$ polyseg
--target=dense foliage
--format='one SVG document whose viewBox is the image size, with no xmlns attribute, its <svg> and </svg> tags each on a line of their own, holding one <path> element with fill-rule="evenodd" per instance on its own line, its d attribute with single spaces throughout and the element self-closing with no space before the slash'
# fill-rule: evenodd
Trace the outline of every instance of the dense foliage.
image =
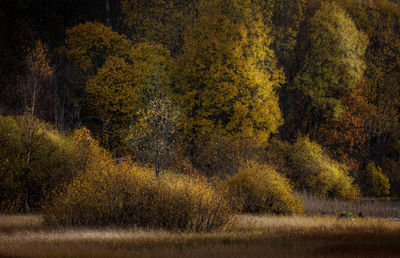
<svg viewBox="0 0 400 258">
<path fill-rule="evenodd" d="M 43 122 L 38 123 L 31 137 L 31 143 L 29 143 L 29 121 L 27 116 L 21 116 L 16 118 L 0 116 L 0 194 L 0 209 L 7 211 L 21 211 L 36 210 L 41 207 L 44 203 L 53 200 L 53 191 L 59 191 L 63 189 L 65 184 L 69 182 L 84 165 L 85 159 L 79 144 L 75 144 L 73 137 L 60 134 L 53 129 L 52 126 Z M 28 161 L 28 145 L 31 144 L 33 149 Z"/>
<path fill-rule="evenodd" d="M 195 226 L 189 211 L 219 213 L 207 200 L 212 188 L 203 177 L 217 177 L 229 185 L 244 211 L 291 213 L 301 210 L 292 194 L 292 187 L 318 196 L 345 198 L 400 196 L 400 2 L 387 0 L 270 0 L 191 0 L 133 0 L 77 1 L 5 0 L 1 3 L 0 20 L 5 26 L 0 27 L 0 114 L 0 211 L 22 211 L 37 210 L 57 198 L 59 207 L 79 207 L 81 200 L 76 200 L 65 206 L 68 200 L 82 191 L 89 191 L 95 203 L 107 202 L 107 195 L 115 195 L 109 185 L 101 193 L 89 180 L 115 180 L 116 186 L 125 183 L 164 193 L 164 199 L 141 205 L 150 205 L 169 221 L 148 225 L 202 230 L 210 226 Z M 133 219 L 121 211 L 121 205 L 111 200 L 103 214 L 108 220 Z M 161 205 L 177 207 L 182 192 L 197 202 L 181 203 L 185 208 L 176 216 Z M 93 138 L 84 143 L 71 133 L 76 130 L 77 134 L 92 134 L 98 143 L 95 151 L 91 149 Z M 95 206 L 87 207 L 88 220 L 79 223 L 95 223 Z M 136 193 L 125 186 L 118 194 L 126 193 L 132 198 Z M 140 175 L 155 183 L 147 187 Z M 189 174 L 197 178 L 188 178 L 180 174 Z M 95 167 L 105 161 L 104 168 Z M 245 186 L 249 188 L 245 194 L 241 189 Z M 164 171 L 174 171 L 175 177 Z M 189 216 L 187 221 L 179 216 Z"/>
<path fill-rule="evenodd" d="M 57 223 L 65 225 L 129 225 L 195 231 L 207 231 L 221 226 L 231 220 L 231 209 L 224 193 L 215 189 L 206 179 L 181 175 L 167 174 L 157 178 L 154 170 L 138 166 L 127 160 L 115 161 L 107 151 L 100 147 L 84 130 L 79 135 L 81 139 L 87 143 L 88 155 L 88 161 L 86 166 L 46 210 L 46 219 L 49 224 Z"/>
<path fill-rule="evenodd" d="M 234 176 L 227 179 L 227 184 L 233 200 L 237 209 L 244 212 L 287 214 L 302 213 L 303 210 L 301 202 L 299 198 L 293 195 L 293 188 L 287 179 L 270 167 L 252 161 L 246 163 Z"/>
</svg>

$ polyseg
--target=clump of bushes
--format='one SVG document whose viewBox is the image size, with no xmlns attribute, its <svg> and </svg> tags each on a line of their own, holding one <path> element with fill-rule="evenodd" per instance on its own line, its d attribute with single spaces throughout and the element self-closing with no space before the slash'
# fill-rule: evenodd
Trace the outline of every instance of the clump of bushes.
<svg viewBox="0 0 400 258">
<path fill-rule="evenodd" d="M 354 199 L 360 197 L 360 191 L 358 187 L 353 184 L 353 179 L 349 174 L 346 166 L 332 159 L 326 154 L 323 151 L 322 147 L 315 142 L 310 141 L 308 137 L 301 135 L 291 147 L 290 154 L 288 160 L 293 172 L 293 178 L 297 185 L 303 187 L 308 191 L 316 195 L 326 197 L 336 197 L 348 199 Z"/>
<path fill-rule="evenodd" d="M 365 171 L 363 171 L 361 180 L 359 180 L 364 182 L 363 186 L 364 190 L 363 192 L 372 197 L 383 197 L 389 195 L 390 191 L 390 186 L 389 179 L 384 173 L 383 175 L 382 169 L 378 166 L 377 166 L 372 162 L 370 162 L 366 167 Z"/>
<path fill-rule="evenodd" d="M 133 225 L 149 227 L 195 231 L 207 231 L 222 226 L 231 219 L 231 209 L 225 195 L 214 188 L 204 178 L 167 174 L 157 177 L 154 170 L 138 166 L 127 160 L 123 160 L 116 163 L 109 153 L 102 149 L 94 155 L 90 156 L 85 168 L 47 210 L 46 221 L 51 224 L 76 225 Z M 94 142 L 90 144 L 95 148 L 98 143 Z"/>
<path fill-rule="evenodd" d="M 286 178 L 267 165 L 263 165 L 253 161 L 246 162 L 234 176 L 227 179 L 227 185 L 237 209 L 243 212 L 260 213 L 268 213 L 285 214 L 302 213 L 303 211 L 302 203 L 298 197 L 294 196 L 292 187 Z"/>
<path fill-rule="evenodd" d="M 199 177 L 191 177 L 180 174 L 165 174 L 160 178 L 156 197 L 153 201 L 152 211 L 149 215 L 149 219 L 153 219 L 152 225 L 156 227 L 186 229 L 193 231 L 207 231 L 223 225 L 231 219 L 232 211 L 231 207 L 228 201 L 227 194 L 222 188 L 215 189 L 205 178 Z"/>
<path fill-rule="evenodd" d="M 51 125 L 37 120 L 31 121 L 28 116 L 8 117 L 0 115 L 0 210 L 4 212 L 21 212 L 36 211 L 40 209 L 44 203 L 51 201 L 54 192 L 59 190 L 74 177 L 75 173 L 84 163 L 80 154 L 81 147 L 75 143 L 74 137 L 57 132 Z"/>
<path fill-rule="evenodd" d="M 275 140 L 271 142 L 267 149 L 266 158 L 267 162 L 271 163 L 281 173 L 287 176 L 294 185 L 297 190 L 306 191 L 311 194 L 321 197 L 331 197 L 347 199 L 357 199 L 360 195 L 360 191 L 358 186 L 353 183 L 354 179 L 349 174 L 348 168 L 343 164 L 332 159 L 325 153 L 320 145 L 315 142 L 310 141 L 307 136 L 299 136 L 296 141 L 292 144 Z"/>
</svg>

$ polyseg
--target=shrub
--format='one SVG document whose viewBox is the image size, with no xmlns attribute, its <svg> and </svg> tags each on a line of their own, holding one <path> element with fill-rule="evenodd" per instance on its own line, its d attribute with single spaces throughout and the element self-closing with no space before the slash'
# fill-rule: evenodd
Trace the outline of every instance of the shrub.
<svg viewBox="0 0 400 258">
<path fill-rule="evenodd" d="M 96 225 L 119 224 L 136 224 L 135 219 L 140 221 L 143 213 L 150 212 L 150 205 L 151 197 L 155 195 L 155 175 L 146 169 L 133 166 L 126 161 L 122 161 L 115 166 L 114 161 L 108 153 L 104 153 L 102 156 L 90 159 L 84 172 L 78 175 L 67 188 L 55 201 L 52 206 L 47 209 L 46 216 L 47 222 L 68 225 Z"/>
<path fill-rule="evenodd" d="M 372 162 L 371 162 L 366 166 L 366 170 L 362 173 L 362 178 L 361 180 L 366 183 L 364 183 L 364 191 L 367 195 L 377 197 L 381 197 L 389 195 L 390 191 L 390 185 L 388 177 L 382 173 L 382 169 L 378 166 L 377 166 Z"/>
<path fill-rule="evenodd" d="M 381 165 L 383 170 L 388 177 L 389 178 L 390 186 L 390 190 L 393 196 L 399 197 L 400 195 L 400 172 L 399 174 L 400 168 L 400 163 L 398 160 L 387 158 Z"/>
<path fill-rule="evenodd" d="M 357 216 L 350 212 L 341 212 L 339 216 L 341 218 L 349 218 L 356 219 L 357 217 Z"/>
<path fill-rule="evenodd" d="M 332 159 L 324 153 L 320 145 L 314 142 L 311 142 L 308 137 L 300 136 L 290 149 L 288 157 L 288 165 L 291 169 L 290 177 L 298 188 L 306 190 L 311 193 L 319 196 L 328 197 L 336 197 L 348 199 L 353 199 L 360 196 L 359 188 L 353 184 L 353 178 L 348 175 L 348 170 L 346 166 Z"/>
<path fill-rule="evenodd" d="M 236 208 L 244 212 L 267 212 L 281 214 L 303 213 L 303 210 L 301 202 L 297 197 L 293 195 L 293 191 L 292 187 L 286 178 L 278 173 L 270 167 L 252 161 L 246 163 L 234 176 L 227 179 L 229 190 L 233 198 Z"/>
<path fill-rule="evenodd" d="M 74 143 L 73 137 L 59 133 L 48 124 L 35 119 L 31 141 L 29 141 L 29 122 L 25 116 L 13 117 L 0 116 L 0 210 L 5 211 L 21 211 L 36 210 L 40 209 L 43 203 L 51 200 L 54 191 L 63 187 L 63 185 L 70 182 L 81 163 L 79 153 L 80 147 Z M 29 154 L 29 160 L 27 163 L 28 152 L 29 146 L 31 150 Z"/>
<path fill-rule="evenodd" d="M 158 227 L 169 228 L 188 229 L 192 231 L 207 231 L 217 227 L 221 226 L 230 220 L 232 211 L 227 200 L 227 194 L 220 188 L 218 192 L 205 178 L 199 177 L 191 177 L 183 175 L 172 174 L 168 174 L 160 178 L 158 193 L 153 203 L 150 216 L 153 220 L 152 224 Z"/>
<path fill-rule="evenodd" d="M 90 159 L 86 170 L 74 180 L 47 211 L 46 216 L 46 221 L 51 224 L 76 225 L 133 225 L 149 227 L 195 231 L 206 231 L 221 226 L 231 219 L 231 210 L 223 194 L 218 193 L 206 180 L 180 175 L 165 175 L 156 178 L 155 172 L 151 169 L 139 167 L 126 160 L 116 164 L 109 154 L 104 153 L 101 157 Z"/>
</svg>

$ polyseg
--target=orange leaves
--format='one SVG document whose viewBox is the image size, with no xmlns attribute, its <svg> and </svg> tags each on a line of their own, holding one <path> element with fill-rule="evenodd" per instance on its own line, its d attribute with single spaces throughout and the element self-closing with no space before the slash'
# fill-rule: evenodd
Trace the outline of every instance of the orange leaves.
<svg viewBox="0 0 400 258">
<path fill-rule="evenodd" d="M 365 128 L 366 122 L 370 119 L 374 112 L 373 108 L 363 97 L 363 91 L 365 88 L 365 83 L 361 83 L 356 87 L 348 92 L 341 97 L 343 103 L 346 105 L 347 109 L 340 121 L 329 121 L 322 125 L 318 130 L 316 137 L 318 140 L 330 149 L 336 159 L 340 160 L 346 163 L 350 170 L 357 170 L 360 164 L 359 163 L 364 146 L 369 137 L 368 133 Z"/>
<path fill-rule="evenodd" d="M 46 48 L 41 41 L 37 41 L 34 49 L 28 54 L 26 62 L 28 70 L 28 75 L 33 76 L 35 76 L 41 78 L 47 78 L 53 75 L 54 73 L 54 68 L 50 65 L 50 61 L 48 57 L 46 52 L 47 50 Z"/>
</svg>

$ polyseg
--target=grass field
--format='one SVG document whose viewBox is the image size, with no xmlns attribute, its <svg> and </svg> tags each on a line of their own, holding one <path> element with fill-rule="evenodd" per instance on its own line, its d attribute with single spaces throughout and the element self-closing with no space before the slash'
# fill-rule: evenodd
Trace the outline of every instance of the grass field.
<svg viewBox="0 0 400 258">
<path fill-rule="evenodd" d="M 224 229 L 210 233 L 169 232 L 160 230 L 151 230 L 135 228 L 51 228 L 44 226 L 40 215 L 18 216 L 0 215 L 0 257 L 192 257 L 345 257 L 400 257 L 400 222 L 388 219 L 378 219 L 364 218 L 351 221 L 328 217 L 287 216 L 289 217 L 243 215 L 237 216 L 235 222 Z"/>
</svg>

